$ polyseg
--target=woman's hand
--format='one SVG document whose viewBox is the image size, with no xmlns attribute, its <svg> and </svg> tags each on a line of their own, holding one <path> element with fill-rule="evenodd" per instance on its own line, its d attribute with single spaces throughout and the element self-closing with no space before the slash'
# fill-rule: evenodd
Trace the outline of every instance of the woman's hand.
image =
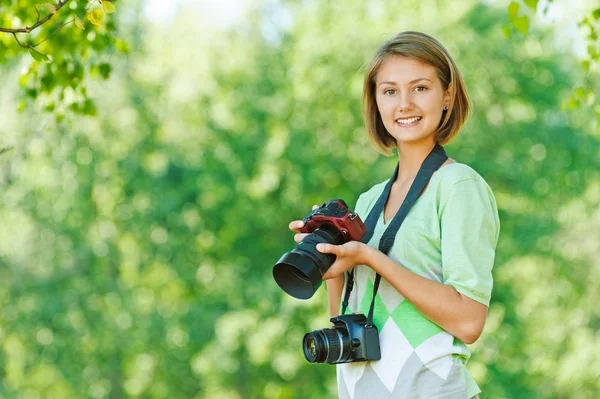
<svg viewBox="0 0 600 399">
<path fill-rule="evenodd" d="M 323 243 L 317 245 L 317 250 L 322 253 L 333 254 L 337 256 L 335 261 L 323 276 L 323 280 L 329 280 L 341 276 L 346 271 L 357 265 L 367 264 L 369 252 L 372 248 L 362 242 L 356 241 L 350 241 L 342 245 L 322 244 Z"/>
<path fill-rule="evenodd" d="M 289 223 L 289 229 L 297 233 L 296 235 L 295 233 L 294 239 L 296 243 L 300 243 L 309 233 L 301 233 L 301 229 L 305 226 L 303 220 L 296 220 Z M 313 205 L 312 210 L 319 208 L 319 206 L 317 205 Z"/>
<path fill-rule="evenodd" d="M 343 271 L 340 272 L 335 275 L 329 276 L 329 273 L 335 265 L 340 263 L 336 261 L 326 274 L 328 277 L 323 276 L 323 280 L 326 280 L 330 314 L 333 317 L 339 314 L 340 305 L 344 282 Z M 295 232 L 294 240 L 299 244 L 308 234 L 306 233 L 301 233 L 301 229 L 305 226 L 303 220 L 296 220 L 289 223 L 289 229 Z M 312 210 L 317 209 L 319 205 L 313 205 Z"/>
</svg>

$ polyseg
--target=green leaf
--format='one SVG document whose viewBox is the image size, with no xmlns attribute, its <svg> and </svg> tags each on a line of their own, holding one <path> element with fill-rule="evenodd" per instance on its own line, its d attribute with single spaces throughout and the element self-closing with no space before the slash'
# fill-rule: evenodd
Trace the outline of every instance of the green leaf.
<svg viewBox="0 0 600 399">
<path fill-rule="evenodd" d="M 85 30 L 85 27 L 83 22 L 79 17 L 75 16 L 74 20 L 77 27 L 82 30 Z"/>
<path fill-rule="evenodd" d="M 510 26 L 508 25 L 503 25 L 502 28 L 502 30 L 505 35 L 508 39 L 511 39 L 512 37 L 512 30 Z"/>
<path fill-rule="evenodd" d="M 108 1 L 109 0 L 106 0 L 102 1 L 102 8 L 105 13 L 113 13 L 116 11 L 115 6 L 113 3 Z"/>
<path fill-rule="evenodd" d="M 529 18 L 526 16 L 522 16 L 517 18 L 512 21 L 515 28 L 525 36 L 527 36 L 528 31 L 529 27 Z"/>
<path fill-rule="evenodd" d="M 24 88 L 27 84 L 29 80 L 30 76 L 30 74 L 26 73 L 27 74 L 23 74 L 19 79 L 19 84 L 21 88 Z"/>
<path fill-rule="evenodd" d="M 531 9 L 532 9 L 534 13 L 535 11 L 536 13 L 537 9 L 538 0 L 524 0 L 524 3 Z"/>
<path fill-rule="evenodd" d="M 509 20 L 513 21 L 516 17 L 519 11 L 520 5 L 519 3 L 513 2 L 509 4 L 508 9 L 508 14 Z"/>
<path fill-rule="evenodd" d="M 588 60 L 583 60 L 581 64 L 585 72 L 588 72 L 590 68 L 590 61 Z"/>
<path fill-rule="evenodd" d="M 89 99 L 86 99 L 83 104 L 81 108 L 81 112 L 85 115 L 92 116 L 96 116 L 97 114 L 97 109 L 93 101 Z"/>
<path fill-rule="evenodd" d="M 102 22 L 104 18 L 104 12 L 101 10 L 92 10 L 88 15 L 88 19 L 93 25 L 97 26 L 101 25 Z"/>
<path fill-rule="evenodd" d="M 44 54 L 32 47 L 30 47 L 29 50 L 29 52 L 34 59 L 35 60 L 41 62 L 48 62 L 50 61 L 49 57 L 45 54 Z"/>
<path fill-rule="evenodd" d="M 106 63 L 102 63 L 98 65 L 98 70 L 100 74 L 104 79 L 108 79 L 112 70 L 112 66 L 110 64 Z"/>
<path fill-rule="evenodd" d="M 600 19 L 600 8 L 596 8 L 598 9 L 595 9 L 592 13 L 593 18 L 597 20 Z"/>
<path fill-rule="evenodd" d="M 41 82 L 43 87 L 49 92 L 56 86 L 56 80 L 54 76 L 50 71 L 40 78 L 40 82 Z"/>
<path fill-rule="evenodd" d="M 117 50 L 118 51 L 125 54 L 128 54 L 130 51 L 129 45 L 125 41 L 118 39 L 117 39 L 115 43 L 115 47 Z"/>
<path fill-rule="evenodd" d="M 49 11 L 48 12 L 52 14 L 56 13 L 56 7 L 53 5 L 49 3 L 46 3 L 42 4 L 42 6 Z"/>
<path fill-rule="evenodd" d="M 566 106 L 567 106 L 568 109 L 573 110 L 577 108 L 579 104 L 579 103 L 572 95 L 567 102 Z"/>
</svg>

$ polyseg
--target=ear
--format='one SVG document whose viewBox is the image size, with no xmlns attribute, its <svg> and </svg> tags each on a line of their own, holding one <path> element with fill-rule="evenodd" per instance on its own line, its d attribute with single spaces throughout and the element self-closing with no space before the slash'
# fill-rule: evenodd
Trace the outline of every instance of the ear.
<svg viewBox="0 0 600 399">
<path fill-rule="evenodd" d="M 452 84 L 451 82 L 448 86 L 447 90 L 444 93 L 444 105 L 446 106 L 450 106 L 450 102 L 452 89 Z"/>
</svg>

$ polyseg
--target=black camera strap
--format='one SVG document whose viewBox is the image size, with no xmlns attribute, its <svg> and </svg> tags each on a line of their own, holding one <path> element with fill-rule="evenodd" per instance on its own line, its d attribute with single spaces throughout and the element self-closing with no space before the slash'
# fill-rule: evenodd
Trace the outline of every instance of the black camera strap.
<svg viewBox="0 0 600 399">
<path fill-rule="evenodd" d="M 380 240 L 378 248 L 381 252 L 387 255 L 393 246 L 397 232 L 405 219 L 409 211 L 416 201 L 433 175 L 449 157 L 443 148 L 437 144 L 423 162 L 401 206 L 394 217 L 390 222 Z M 383 211 L 391 190 L 391 186 L 397 177 L 399 169 L 399 164 L 398 164 L 392 177 L 388 182 L 379 198 L 370 212 L 365 222 L 366 232 L 361 241 L 365 244 L 369 242 L 373 235 L 378 220 Z M 342 315 L 345 313 L 354 282 L 354 275 L 353 270 L 349 270 L 348 275 L 344 299 L 342 306 Z M 367 324 L 372 325 L 375 301 L 381 278 L 380 274 L 376 274 L 373 292 L 373 298 L 370 307 Z"/>
</svg>

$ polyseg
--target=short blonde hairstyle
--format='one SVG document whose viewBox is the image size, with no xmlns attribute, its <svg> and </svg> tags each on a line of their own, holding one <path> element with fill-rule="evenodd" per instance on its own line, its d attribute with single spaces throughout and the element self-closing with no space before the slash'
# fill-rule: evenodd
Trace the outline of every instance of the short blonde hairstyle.
<svg viewBox="0 0 600 399">
<path fill-rule="evenodd" d="M 396 147 L 396 140 L 386 129 L 381 118 L 376 101 L 376 80 L 378 71 L 382 64 L 392 56 L 399 55 L 414 59 L 434 67 L 445 91 L 450 87 L 450 100 L 448 105 L 449 109 L 445 111 L 435 134 L 436 144 L 443 145 L 449 143 L 457 134 L 466 121 L 471 110 L 470 101 L 463 78 L 454 60 L 442 44 L 432 37 L 423 33 L 411 31 L 406 31 L 383 43 L 376 51 L 369 65 L 365 75 L 363 87 L 362 110 L 367 130 L 371 141 L 378 151 L 386 155 L 391 155 L 391 148 Z"/>
</svg>

